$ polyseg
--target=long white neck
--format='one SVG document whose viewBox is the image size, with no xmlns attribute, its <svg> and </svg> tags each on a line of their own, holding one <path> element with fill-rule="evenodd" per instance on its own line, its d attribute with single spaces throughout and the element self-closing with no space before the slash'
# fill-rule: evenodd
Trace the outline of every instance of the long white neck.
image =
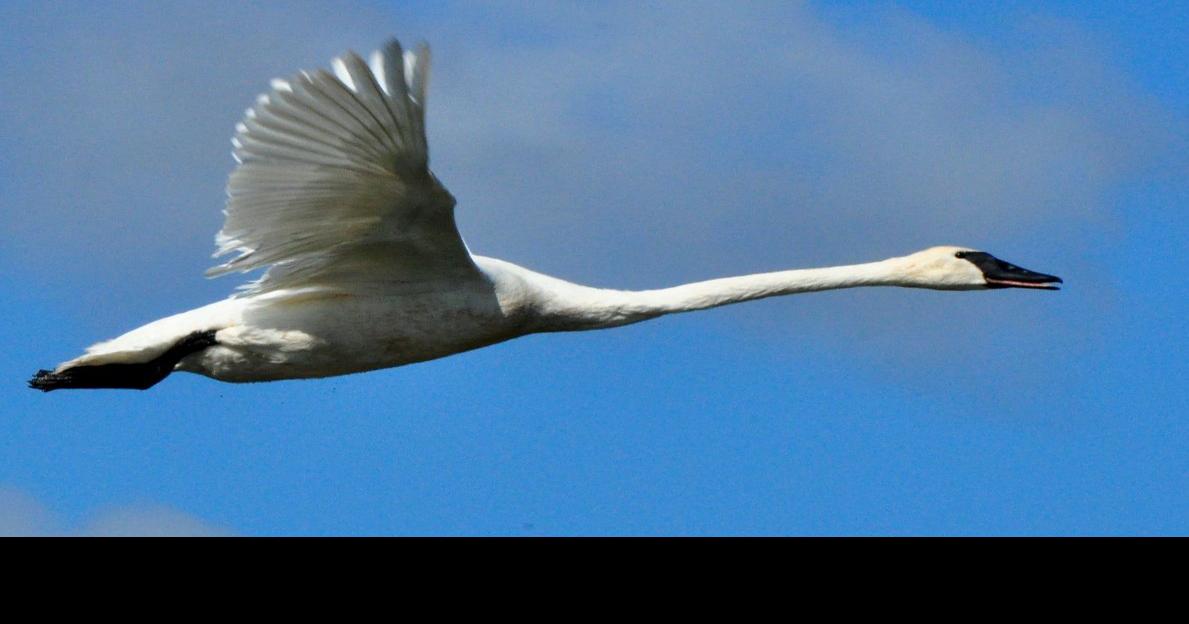
<svg viewBox="0 0 1189 624">
<path fill-rule="evenodd" d="M 667 314 L 699 310 L 775 296 L 827 290 L 869 286 L 909 285 L 902 278 L 895 258 L 871 263 L 832 267 L 782 271 L 716 279 L 661 289 L 640 291 L 626 291 L 585 287 L 538 274 L 532 274 L 536 295 L 537 320 L 535 331 L 567 331 L 613 327 L 641 321 Z"/>
</svg>

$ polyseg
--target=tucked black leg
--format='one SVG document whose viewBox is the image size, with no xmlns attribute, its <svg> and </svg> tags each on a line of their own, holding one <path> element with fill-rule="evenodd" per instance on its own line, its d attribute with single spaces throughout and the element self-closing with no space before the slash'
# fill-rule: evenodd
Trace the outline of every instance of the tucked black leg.
<svg viewBox="0 0 1189 624">
<path fill-rule="evenodd" d="M 63 388 L 81 389 L 118 388 L 143 390 L 153 386 L 169 375 L 180 360 L 187 356 L 217 344 L 215 337 L 216 330 L 190 333 L 157 358 L 143 363 L 123 363 L 73 367 L 58 373 L 46 370 L 39 370 L 29 382 L 29 387 L 47 392 Z"/>
</svg>

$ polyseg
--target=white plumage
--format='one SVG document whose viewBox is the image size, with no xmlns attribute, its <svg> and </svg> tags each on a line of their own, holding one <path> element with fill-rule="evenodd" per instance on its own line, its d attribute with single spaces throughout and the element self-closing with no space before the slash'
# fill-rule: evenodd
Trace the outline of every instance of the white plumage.
<svg viewBox="0 0 1189 624">
<path fill-rule="evenodd" d="M 453 213 L 455 200 L 428 169 L 425 111 L 430 55 L 425 45 L 406 53 L 394 39 L 365 61 L 352 52 L 333 60 L 333 74 L 321 70 L 272 81 L 272 90 L 247 111 L 232 140 L 238 165 L 230 177 L 224 225 L 216 237 L 216 257 L 234 256 L 208 271 L 208 277 L 267 268 L 265 273 L 229 299 L 163 319 L 89 348 L 84 355 L 34 377 L 30 384 L 37 389 L 151 386 L 176 368 L 227 381 L 252 381 L 329 376 L 400 365 L 440 357 L 531 333 L 612 327 L 664 315 L 777 295 L 837 288 L 886 285 L 962 290 L 1007 286 L 1049 288 L 1061 280 L 1008 265 L 984 253 L 953 247 L 935 248 L 909 256 L 860 265 L 772 273 L 721 279 L 653 291 L 633 292 L 582 287 L 499 260 L 471 255 L 457 230 Z"/>
<path fill-rule="evenodd" d="M 238 251 L 237 257 L 207 272 L 211 276 L 272 266 L 263 278 L 247 287 L 248 293 L 260 293 L 347 278 L 386 281 L 418 281 L 426 278 L 476 274 L 476 269 L 453 223 L 454 199 L 429 171 L 424 119 L 429 56 L 428 47 L 405 54 L 394 40 L 372 56 L 371 68 L 353 52 L 334 60 L 334 75 L 323 71 L 303 72 L 288 80 L 274 80 L 272 93 L 262 96 L 237 127 L 234 155 L 239 165 L 229 178 L 225 225 L 217 236 L 218 256 Z"/>
</svg>

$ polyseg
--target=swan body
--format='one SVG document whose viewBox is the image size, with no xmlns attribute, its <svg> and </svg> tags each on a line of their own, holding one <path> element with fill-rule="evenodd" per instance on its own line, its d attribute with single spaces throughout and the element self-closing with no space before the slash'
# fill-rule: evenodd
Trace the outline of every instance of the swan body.
<svg viewBox="0 0 1189 624">
<path fill-rule="evenodd" d="M 731 277 L 648 291 L 624 291 L 577 285 L 500 260 L 471 254 L 454 226 L 454 199 L 429 170 L 424 122 L 429 56 L 426 46 L 406 52 L 392 39 L 367 62 L 351 52 L 334 60 L 334 72 L 303 72 L 288 80 L 273 80 L 272 90 L 248 110 L 233 139 L 238 166 L 229 179 L 225 224 L 216 237 L 216 256 L 235 253 L 236 257 L 207 271 L 212 276 L 267 267 L 265 274 L 228 299 L 165 318 L 88 348 L 85 354 L 34 376 L 29 385 L 47 391 L 62 388 L 148 388 L 176 369 L 232 383 L 341 375 L 426 361 L 535 333 L 612 328 L 661 316 L 774 296 L 862 286 L 893 286 L 950 290 L 982 290 L 1006 287 L 1056 289 L 1059 278 L 1022 269 L 983 252 L 961 247 L 934 247 L 911 255 L 862 264 Z"/>
</svg>

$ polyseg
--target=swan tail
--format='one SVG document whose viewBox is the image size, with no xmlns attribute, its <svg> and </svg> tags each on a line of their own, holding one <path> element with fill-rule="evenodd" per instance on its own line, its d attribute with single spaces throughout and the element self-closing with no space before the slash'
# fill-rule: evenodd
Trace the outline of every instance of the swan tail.
<svg viewBox="0 0 1189 624">
<path fill-rule="evenodd" d="M 183 358 L 217 344 L 214 329 L 189 333 L 149 361 L 135 362 L 81 363 L 100 359 L 94 355 L 84 356 L 61 366 L 56 371 L 40 370 L 27 382 L 30 388 L 48 392 L 59 389 L 88 389 L 111 388 L 144 390 L 151 387 L 169 375 Z"/>
</svg>

